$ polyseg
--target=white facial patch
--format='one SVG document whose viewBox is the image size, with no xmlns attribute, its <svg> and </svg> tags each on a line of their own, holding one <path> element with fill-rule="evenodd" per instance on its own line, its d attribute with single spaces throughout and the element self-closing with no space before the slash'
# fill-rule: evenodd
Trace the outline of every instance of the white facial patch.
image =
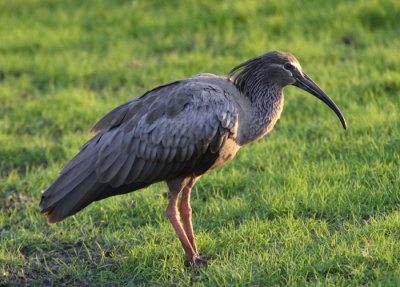
<svg viewBox="0 0 400 287">
<path fill-rule="evenodd" d="M 291 71 L 286 69 L 285 67 L 284 69 L 284 65 L 280 64 L 271 64 L 271 66 L 276 66 L 281 68 L 285 71 L 292 77 L 293 77 L 293 75 Z M 301 73 L 302 70 L 300 64 L 296 62 L 291 62 L 289 63 L 293 66 Z"/>
<path fill-rule="evenodd" d="M 294 78 L 292 71 L 291 71 L 287 69 L 285 69 L 284 65 L 280 64 L 271 64 L 271 66 L 279 67 L 287 73 L 290 77 Z M 290 62 L 290 64 L 294 67 L 301 73 L 301 67 L 299 63 Z"/>
<path fill-rule="evenodd" d="M 299 63 L 297 63 L 291 62 L 291 65 L 297 68 L 298 71 L 302 71 L 302 69 Z"/>
</svg>

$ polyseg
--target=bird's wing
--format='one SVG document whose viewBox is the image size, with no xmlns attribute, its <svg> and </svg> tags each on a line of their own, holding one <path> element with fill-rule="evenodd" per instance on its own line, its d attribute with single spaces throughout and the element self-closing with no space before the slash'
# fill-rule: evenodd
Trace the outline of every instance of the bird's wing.
<svg viewBox="0 0 400 287">
<path fill-rule="evenodd" d="M 92 127 L 91 132 L 94 132 L 102 130 L 108 130 L 114 127 L 120 126 L 124 122 L 132 119 L 132 117 L 138 118 L 144 115 L 146 109 L 141 107 L 149 106 L 154 99 L 154 95 L 159 95 L 160 90 L 165 90 L 169 87 L 173 87 L 182 83 L 184 81 L 175 81 L 157 87 L 153 89 L 148 91 L 141 96 L 133 100 L 120 105 L 112 110 L 104 116 Z"/>
<path fill-rule="evenodd" d="M 237 129 L 238 115 L 236 107 L 226 96 L 224 90 L 217 86 L 209 83 L 189 79 L 168 84 L 157 88 L 132 101 L 119 106 L 101 119 L 93 128 L 95 130 L 102 129 L 98 134 L 82 147 L 81 158 L 95 150 L 97 157 L 95 165 L 96 174 L 100 182 L 107 183 L 114 187 L 129 184 L 133 182 L 153 182 L 179 175 L 183 172 L 195 169 L 196 160 L 206 153 L 216 154 L 228 137 L 235 137 Z M 81 161 L 78 154 L 76 159 L 71 161 L 62 172 L 66 172 Z"/>
</svg>

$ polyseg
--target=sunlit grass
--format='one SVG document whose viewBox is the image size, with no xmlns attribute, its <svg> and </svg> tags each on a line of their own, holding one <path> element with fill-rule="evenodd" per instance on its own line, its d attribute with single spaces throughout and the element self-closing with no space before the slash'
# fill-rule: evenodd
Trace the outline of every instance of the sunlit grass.
<svg viewBox="0 0 400 287">
<path fill-rule="evenodd" d="M 0 251 L 0 284 L 99 286 L 139 285 L 260 286 L 281 285 L 398 286 L 400 282 L 400 168 L 400 58 L 397 51 L 400 44 L 400 2 L 396 1 L 142 1 L 31 1 L 5 1 L 0 3 Z M 243 148 L 232 162 L 204 176 L 195 186 L 192 197 L 193 221 L 200 252 L 211 258 L 211 264 L 199 272 L 185 264 L 184 252 L 165 214 L 167 187 L 159 183 L 145 190 L 96 202 L 76 215 L 58 224 L 49 226 L 39 212 L 38 203 L 42 192 L 57 176 L 60 170 L 90 136 L 88 131 L 97 120 L 112 108 L 160 84 L 204 72 L 226 75 L 231 68 L 245 60 L 271 50 L 291 51 L 300 61 L 304 70 L 333 98 L 345 115 L 349 129 L 344 131 L 334 113 L 316 98 L 294 87 L 285 88 L 285 108 L 274 130 L 264 139 Z"/>
</svg>

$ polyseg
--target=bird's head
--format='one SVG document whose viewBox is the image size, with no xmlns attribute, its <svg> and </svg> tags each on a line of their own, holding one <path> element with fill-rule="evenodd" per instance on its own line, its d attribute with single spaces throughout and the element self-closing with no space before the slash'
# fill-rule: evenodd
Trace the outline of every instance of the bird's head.
<svg viewBox="0 0 400 287">
<path fill-rule="evenodd" d="M 277 85 L 283 88 L 284 86 L 293 85 L 298 87 L 308 92 L 321 100 L 331 108 L 338 116 L 342 124 L 344 129 L 347 129 L 347 125 L 343 115 L 340 110 L 330 97 L 325 92 L 303 71 L 299 62 L 292 54 L 278 51 L 273 51 L 247 61 L 234 68 L 228 75 L 229 77 L 233 76 L 233 79 L 238 88 L 243 92 L 246 88 L 254 86 L 259 88 L 261 83 L 264 85 Z"/>
</svg>

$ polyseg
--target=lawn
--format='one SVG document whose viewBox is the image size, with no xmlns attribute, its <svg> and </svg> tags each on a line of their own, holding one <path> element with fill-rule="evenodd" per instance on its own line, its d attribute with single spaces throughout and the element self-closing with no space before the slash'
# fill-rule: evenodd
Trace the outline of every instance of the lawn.
<svg viewBox="0 0 400 287">
<path fill-rule="evenodd" d="M 314 285 L 321 286 L 400 286 L 400 4 L 399 0 L 373 1 L 232 1 L 99 1 L 13 0 L 0 3 L 0 285 L 19 286 L 229 286 Z M 168 201 L 166 184 L 160 183 L 141 191 L 96 202 L 76 215 L 58 224 L 48 226 L 38 207 L 41 193 L 57 176 L 61 169 L 91 135 L 87 132 L 99 118 L 114 107 L 135 97 L 160 84 L 204 72 L 226 75 L 235 65 L 271 50 L 289 51 L 298 58 L 303 68 L 335 101 L 346 117 L 348 130 L 343 130 L 335 114 L 316 98 L 292 86 L 285 88 L 285 108 L 274 130 L 263 139 L 241 149 L 235 159 L 221 168 L 206 175 L 197 183 L 192 193 L 193 220 L 199 251 L 211 258 L 209 266 L 199 271 L 186 264 L 183 249 L 165 214 Z"/>
</svg>

